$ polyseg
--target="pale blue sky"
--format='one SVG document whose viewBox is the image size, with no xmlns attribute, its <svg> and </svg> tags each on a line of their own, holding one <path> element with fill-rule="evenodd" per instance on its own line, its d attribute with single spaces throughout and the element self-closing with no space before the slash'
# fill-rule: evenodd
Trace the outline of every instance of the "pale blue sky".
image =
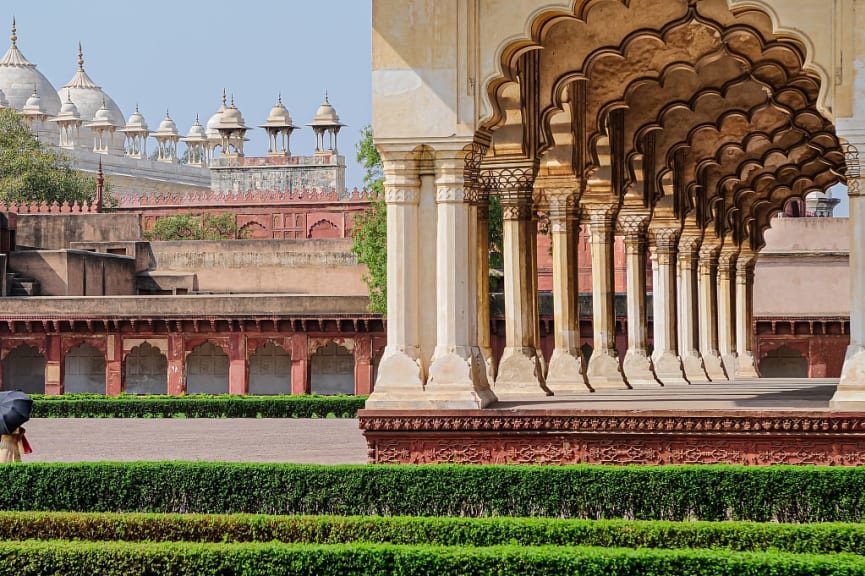
<svg viewBox="0 0 865 576">
<path fill-rule="evenodd" d="M 117 102 L 127 118 L 138 104 L 151 129 L 156 130 L 167 109 L 184 135 L 199 114 L 202 125 L 219 108 L 223 87 L 235 100 L 248 125 L 263 124 L 279 93 L 297 125 L 308 124 L 327 93 L 345 126 L 340 134 L 339 149 L 348 162 L 347 187 L 362 186 L 362 171 L 355 163 L 355 146 L 360 129 L 371 121 L 371 4 L 369 0 L 289 1 L 260 0 L 198 2 L 155 0 L 131 3 L 114 0 L 17 2 L 0 13 L 0 56 L 8 47 L 12 16 L 17 19 L 18 47 L 58 89 L 72 78 L 77 68 L 78 41 L 84 47 L 85 71 Z M 292 153 L 307 155 L 313 152 L 315 142 L 311 128 L 304 127 L 292 136 Z M 264 155 L 268 142 L 264 131 L 256 128 L 249 136 L 247 155 Z M 150 141 L 147 150 L 156 149 Z"/>
</svg>

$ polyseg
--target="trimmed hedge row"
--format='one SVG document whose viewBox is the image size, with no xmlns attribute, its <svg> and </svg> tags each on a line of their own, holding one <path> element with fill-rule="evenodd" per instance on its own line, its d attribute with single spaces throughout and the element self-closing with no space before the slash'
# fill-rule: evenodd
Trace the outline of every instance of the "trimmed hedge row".
<svg viewBox="0 0 865 576">
<path fill-rule="evenodd" d="M 200 418 L 317 418 L 331 417 L 344 418 L 356 418 L 358 410 L 363 408 L 367 397 L 338 395 L 332 396 L 297 395 L 253 396 L 234 395 L 138 396 L 112 396 L 84 394 L 64 395 L 33 395 L 34 400 L 31 418 L 91 418 L 98 417 L 121 418 L 164 418 L 177 417 Z"/>
<path fill-rule="evenodd" d="M 798 467 L 674 466 L 659 467 L 549 466 L 477 466 L 455 465 L 411 466 L 340 466 L 197 462 L 155 462 L 95 463 L 40 463 L 0 466 L 0 510 L 153 512 L 413 516 L 531 516 L 596 519 L 612 518 L 662 520 L 737 520 L 793 522 L 861 522 L 865 513 L 865 468 Z"/>
<path fill-rule="evenodd" d="M 442 576 L 471 574 L 476 576 L 533 575 L 539 576 L 569 574 L 588 576 L 640 575 L 740 576 L 744 574 L 783 574 L 787 576 L 846 576 L 865 572 L 865 558 L 848 555 L 799 555 L 783 553 L 740 553 L 718 550 L 637 550 L 596 548 L 532 547 L 509 546 L 484 548 L 375 545 L 341 545 L 325 546 L 265 544 L 137 543 L 27 541 L 0 543 L 0 573 L 21 576 L 52 574 L 99 574 L 105 576 L 136 574 L 171 574 L 177 576 L 212 574 L 260 575 L 305 574 L 322 576 L 369 575 L 431 575 Z"/>
<path fill-rule="evenodd" d="M 214 515 L 179 515 L 90 513 L 0 512 L 0 540 L 54 539 L 96 541 L 275 542 L 311 544 L 384 543 L 406 545 L 472 546 L 518 545 L 525 546 L 591 546 L 629 548 L 723 548 L 735 551 L 761 551 L 772 549 L 785 552 L 814 554 L 843 553 L 865 555 L 865 525 L 831 523 L 802 525 L 736 522 L 605 521 L 514 518 L 452 518 Z"/>
</svg>

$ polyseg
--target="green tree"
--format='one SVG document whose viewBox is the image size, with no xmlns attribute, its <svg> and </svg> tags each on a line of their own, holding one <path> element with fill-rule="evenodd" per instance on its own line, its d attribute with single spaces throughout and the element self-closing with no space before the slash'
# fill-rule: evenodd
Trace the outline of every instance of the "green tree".
<svg viewBox="0 0 865 576">
<path fill-rule="evenodd" d="M 144 234 L 146 239 L 158 241 L 199 240 L 218 240 L 235 239 L 237 235 L 237 228 L 234 215 L 229 213 L 214 215 L 205 213 L 200 216 L 185 214 L 170 216 L 158 219 L 154 224 L 152 229 Z"/>
<path fill-rule="evenodd" d="M 95 198 L 96 188 L 96 178 L 72 168 L 67 158 L 40 143 L 24 122 L 20 114 L 12 108 L 2 108 L 0 112 L 0 200 L 7 202 L 57 202 L 82 203 L 91 201 Z"/>
<path fill-rule="evenodd" d="M 386 251 L 387 241 L 387 228 L 386 205 L 384 198 L 384 186 L 383 165 L 379 154 L 374 144 L 372 127 L 368 125 L 361 130 L 361 139 L 357 145 L 357 161 L 365 168 L 364 184 L 375 196 L 367 210 L 355 217 L 352 230 L 353 240 L 352 250 L 358 257 L 358 261 L 367 266 L 368 272 L 362 277 L 368 287 L 370 300 L 369 311 L 385 314 L 387 307 L 386 289 L 387 283 L 387 255 Z"/>
</svg>

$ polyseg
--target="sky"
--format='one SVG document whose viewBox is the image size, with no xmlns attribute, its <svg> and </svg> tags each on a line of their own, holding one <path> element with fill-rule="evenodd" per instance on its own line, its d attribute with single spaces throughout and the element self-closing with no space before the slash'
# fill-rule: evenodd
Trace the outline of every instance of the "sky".
<svg viewBox="0 0 865 576">
<path fill-rule="evenodd" d="M 0 55 L 6 52 L 13 15 L 17 21 L 18 49 L 59 89 L 72 78 L 77 69 L 78 42 L 83 45 L 86 72 L 119 105 L 127 119 L 137 104 L 152 131 L 157 128 L 167 109 L 184 136 L 199 114 L 202 125 L 219 108 L 224 88 L 242 113 L 247 125 L 262 125 L 279 94 L 297 126 L 311 122 L 326 93 L 345 126 L 339 134 L 339 152 L 347 158 L 346 186 L 362 187 L 363 170 L 355 162 L 355 146 L 362 127 L 371 122 L 371 4 L 370 0 L 286 1 L 262 0 L 193 2 L 157 0 L 129 3 L 115 0 L 47 1 L 4 3 L 6 10 L 0 10 Z M 293 155 L 311 155 L 316 145 L 312 130 L 306 126 L 292 134 L 291 145 Z M 261 128 L 248 133 L 246 156 L 263 156 L 267 151 L 267 136 Z M 148 151 L 155 149 L 155 142 L 150 141 Z"/>
</svg>

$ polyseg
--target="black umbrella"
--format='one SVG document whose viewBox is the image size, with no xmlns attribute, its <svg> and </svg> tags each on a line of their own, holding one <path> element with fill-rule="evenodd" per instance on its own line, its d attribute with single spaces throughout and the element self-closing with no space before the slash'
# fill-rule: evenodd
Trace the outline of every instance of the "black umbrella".
<svg viewBox="0 0 865 576">
<path fill-rule="evenodd" d="M 23 392 L 15 390 L 16 391 L 6 391 L 0 392 L 0 434 L 10 434 L 20 426 L 29 420 L 32 406 L 32 400 L 28 395 Z"/>
</svg>

